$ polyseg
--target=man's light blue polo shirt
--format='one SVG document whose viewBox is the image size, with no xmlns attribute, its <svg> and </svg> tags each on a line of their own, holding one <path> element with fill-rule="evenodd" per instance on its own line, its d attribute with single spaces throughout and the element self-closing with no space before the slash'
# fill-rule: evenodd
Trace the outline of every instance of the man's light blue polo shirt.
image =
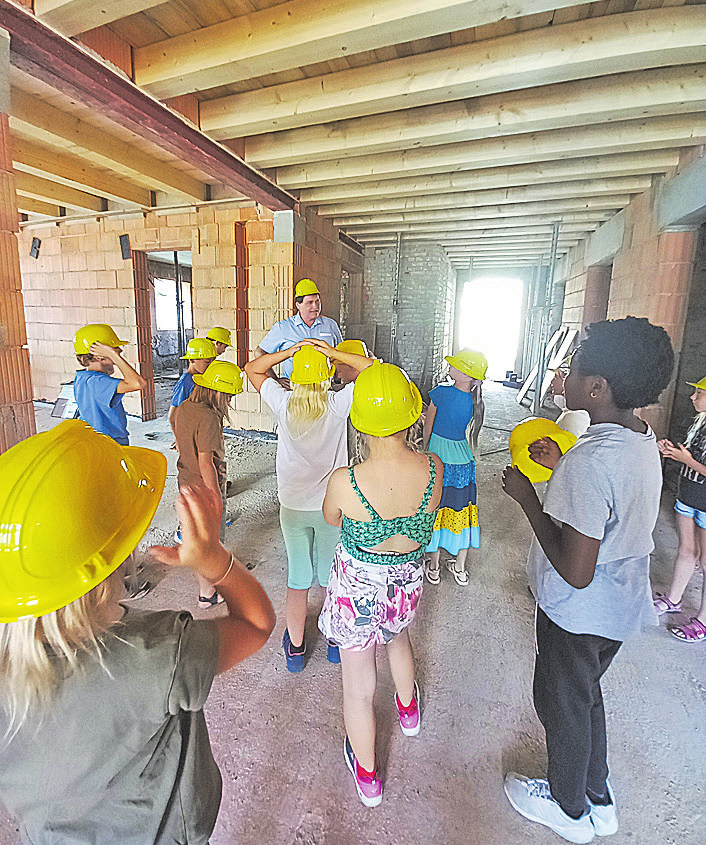
<svg viewBox="0 0 706 845">
<path fill-rule="evenodd" d="M 343 340 L 339 327 L 333 319 L 320 315 L 309 328 L 298 313 L 291 317 L 275 323 L 267 334 L 258 345 L 265 353 L 273 353 L 290 348 L 301 340 L 308 338 L 316 338 L 335 346 Z M 282 362 L 282 375 L 286 378 L 290 377 L 292 370 L 292 362 L 291 358 Z"/>
</svg>

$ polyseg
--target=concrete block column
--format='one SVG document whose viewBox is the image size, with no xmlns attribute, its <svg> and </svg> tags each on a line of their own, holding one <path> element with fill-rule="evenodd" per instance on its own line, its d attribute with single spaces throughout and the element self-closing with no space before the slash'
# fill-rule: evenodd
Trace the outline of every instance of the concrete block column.
<svg viewBox="0 0 706 845">
<path fill-rule="evenodd" d="M 9 67 L 10 38 L 6 30 L 0 30 L 0 452 L 4 452 L 15 444 L 36 432 L 30 366 L 22 291 L 17 234 L 19 226 L 9 127 L 10 96 Z"/>
</svg>

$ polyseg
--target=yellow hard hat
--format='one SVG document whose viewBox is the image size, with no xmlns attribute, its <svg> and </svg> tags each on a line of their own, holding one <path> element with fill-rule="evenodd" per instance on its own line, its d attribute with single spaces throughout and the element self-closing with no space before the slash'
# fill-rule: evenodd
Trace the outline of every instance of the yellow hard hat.
<svg viewBox="0 0 706 845">
<path fill-rule="evenodd" d="M 564 455 L 574 445 L 577 439 L 575 435 L 560 428 L 554 421 L 542 418 L 531 418 L 520 423 L 514 427 L 509 440 L 509 449 L 511 453 L 513 466 L 517 467 L 533 484 L 548 480 L 552 476 L 552 471 L 531 459 L 529 452 L 529 445 L 543 438 L 548 437 L 555 441 Z"/>
<path fill-rule="evenodd" d="M 0 457 L 0 622 L 14 622 L 23 617 L 44 615 L 67 605 L 84 595 L 107 578 L 133 551 L 149 526 L 160 501 L 166 478 L 167 461 L 161 453 L 143 448 L 122 446 L 79 420 L 69 420 L 44 433 L 35 435 L 17 444 Z"/>
<path fill-rule="evenodd" d="M 219 342 L 224 344 L 227 346 L 232 346 L 231 339 L 231 333 L 228 329 L 221 327 L 213 327 L 207 333 L 206 337 L 214 342 Z"/>
<path fill-rule="evenodd" d="M 303 297 L 309 295 L 318 294 L 320 293 L 316 284 L 310 279 L 303 279 L 297 283 L 295 290 L 295 297 Z"/>
<path fill-rule="evenodd" d="M 293 369 L 290 378 L 292 383 L 301 385 L 319 383 L 326 381 L 333 375 L 334 369 L 330 365 L 328 357 L 311 345 L 304 345 L 295 352 L 292 358 Z"/>
<path fill-rule="evenodd" d="M 700 382 L 695 383 L 691 383 L 687 382 L 687 384 L 696 388 L 706 390 L 706 376 L 699 381 Z"/>
<path fill-rule="evenodd" d="M 188 342 L 186 353 L 182 358 L 188 360 L 199 360 L 215 358 L 217 353 L 213 341 L 207 338 L 194 338 Z"/>
<path fill-rule="evenodd" d="M 230 361 L 214 360 L 206 369 L 202 376 L 197 373 L 192 376 L 194 384 L 221 392 L 236 395 L 243 392 L 243 379 L 240 367 Z"/>
<path fill-rule="evenodd" d="M 422 398 L 418 389 L 403 370 L 392 364 L 374 361 L 372 365 L 361 372 L 356 380 L 350 418 L 353 425 L 360 432 L 375 436 L 387 436 L 407 429 L 417 421 L 422 412 Z"/>
<path fill-rule="evenodd" d="M 488 364 L 485 355 L 481 352 L 468 349 L 464 349 L 452 356 L 445 356 L 445 360 L 454 368 L 474 379 L 485 380 Z"/>
<path fill-rule="evenodd" d="M 341 341 L 335 348 L 338 350 L 345 353 L 361 355 L 365 357 L 370 356 L 366 345 L 363 340 L 352 339 Z"/>
<path fill-rule="evenodd" d="M 107 324 L 88 324 L 79 329 L 75 334 L 73 342 L 76 354 L 89 354 L 91 344 L 98 342 L 113 348 L 121 347 L 129 343 L 127 341 L 119 339 L 117 335 L 111 326 Z"/>
</svg>

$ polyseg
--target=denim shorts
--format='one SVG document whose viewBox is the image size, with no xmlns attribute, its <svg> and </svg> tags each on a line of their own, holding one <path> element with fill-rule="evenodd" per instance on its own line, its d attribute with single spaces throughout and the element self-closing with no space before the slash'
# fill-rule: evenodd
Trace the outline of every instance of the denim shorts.
<svg viewBox="0 0 706 845">
<path fill-rule="evenodd" d="M 685 517 L 694 519 L 698 527 L 702 529 L 706 529 L 706 512 L 698 510 L 682 503 L 681 501 L 677 499 L 675 505 L 675 511 L 679 514 Z"/>
</svg>

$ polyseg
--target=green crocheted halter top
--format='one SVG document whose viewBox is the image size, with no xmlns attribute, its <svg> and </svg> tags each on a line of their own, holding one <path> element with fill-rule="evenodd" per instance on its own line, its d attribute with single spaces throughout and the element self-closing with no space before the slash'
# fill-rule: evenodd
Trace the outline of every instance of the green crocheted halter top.
<svg viewBox="0 0 706 845">
<path fill-rule="evenodd" d="M 353 467 L 349 467 L 349 479 L 354 490 L 371 517 L 369 521 L 360 521 L 342 516 L 341 542 L 345 550 L 355 558 L 364 563 L 388 565 L 415 561 L 419 559 L 429 542 L 432 534 L 436 512 L 425 512 L 434 488 L 436 472 L 433 457 L 428 455 L 430 478 L 419 507 L 413 515 L 383 519 L 374 509 L 357 485 Z M 403 554 L 377 552 L 367 550 L 398 534 L 403 535 L 410 539 L 419 543 L 419 548 Z"/>
</svg>

